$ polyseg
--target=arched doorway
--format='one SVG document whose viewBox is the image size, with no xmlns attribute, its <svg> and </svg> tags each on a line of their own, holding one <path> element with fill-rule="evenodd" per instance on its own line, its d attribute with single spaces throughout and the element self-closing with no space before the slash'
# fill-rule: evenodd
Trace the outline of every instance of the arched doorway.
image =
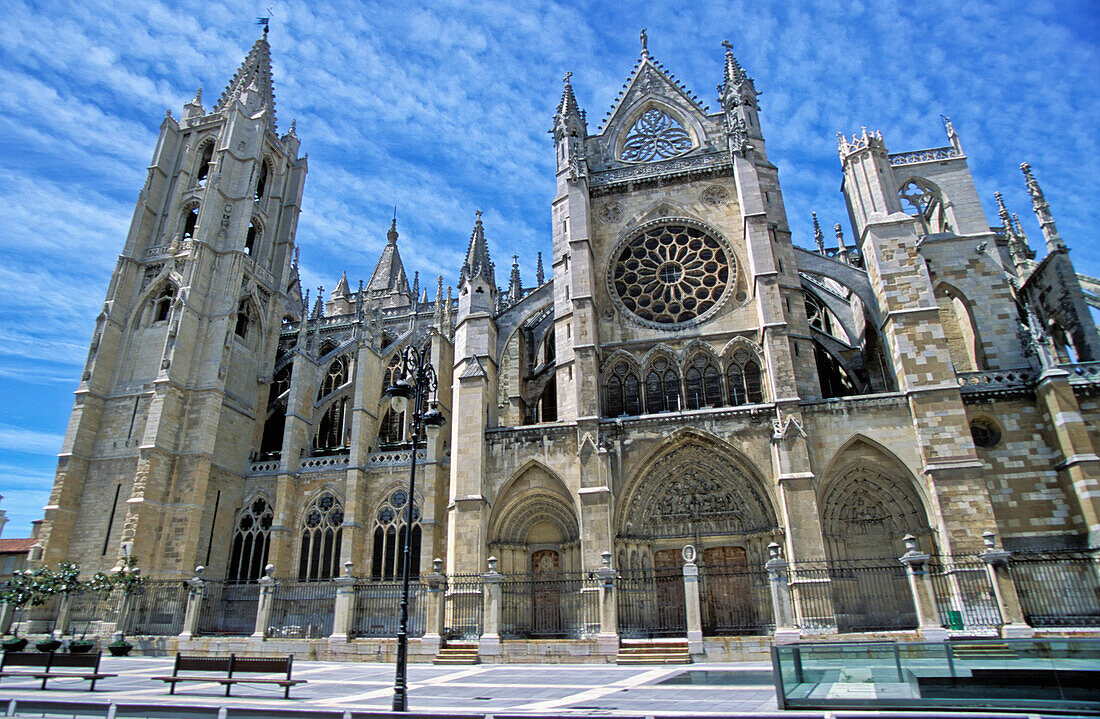
<svg viewBox="0 0 1100 719">
<path fill-rule="evenodd" d="M 771 603 L 762 566 L 767 556 L 766 546 L 780 534 L 772 501 L 759 474 L 739 453 L 720 441 L 695 432 L 685 432 L 671 441 L 641 468 L 625 494 L 617 520 L 616 555 L 630 562 L 630 568 L 619 566 L 623 578 L 619 599 L 620 632 L 625 636 L 683 635 L 685 628 L 682 547 L 691 543 L 698 551 L 704 634 L 759 633 L 771 623 Z"/>
</svg>

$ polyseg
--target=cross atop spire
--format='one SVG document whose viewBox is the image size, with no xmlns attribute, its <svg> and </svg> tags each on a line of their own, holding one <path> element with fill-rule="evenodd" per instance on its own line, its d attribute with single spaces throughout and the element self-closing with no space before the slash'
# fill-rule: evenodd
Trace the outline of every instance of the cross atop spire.
<svg viewBox="0 0 1100 719">
<path fill-rule="evenodd" d="M 494 266 L 490 258 L 482 220 L 482 211 L 477 209 L 475 224 L 468 247 L 466 257 L 460 273 L 460 282 L 472 280 L 481 275 L 489 285 L 493 293 L 496 289 L 494 274 Z"/>
<path fill-rule="evenodd" d="M 757 93 L 752 81 L 732 53 L 732 44 L 729 40 L 725 40 L 721 43 L 725 50 L 723 83 L 718 86 L 718 91 L 724 106 L 729 105 L 732 98 L 738 97 L 738 102 L 745 102 L 754 103 Z"/>
<path fill-rule="evenodd" d="M 255 43 L 214 107 L 214 112 L 223 112 L 234 102 L 247 93 L 254 92 L 258 94 L 259 108 L 266 110 L 268 128 L 275 132 L 275 99 L 273 87 L 270 53 L 270 47 L 267 41 L 267 27 L 265 23 L 265 32 Z"/>
<path fill-rule="evenodd" d="M 563 92 L 556 111 L 555 124 L 555 132 L 566 132 L 565 128 L 575 128 L 578 134 L 587 134 L 585 123 L 585 113 L 579 109 L 571 83 L 572 71 L 564 73 L 563 82 Z"/>
</svg>

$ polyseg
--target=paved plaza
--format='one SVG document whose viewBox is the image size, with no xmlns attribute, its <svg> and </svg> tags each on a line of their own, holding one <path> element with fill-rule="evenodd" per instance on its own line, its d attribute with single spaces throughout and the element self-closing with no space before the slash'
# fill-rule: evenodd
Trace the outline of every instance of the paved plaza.
<svg viewBox="0 0 1100 719">
<path fill-rule="evenodd" d="M 777 710 L 770 663 L 757 663 L 658 666 L 485 664 L 459 667 L 412 663 L 409 667 L 409 705 L 411 712 L 495 714 L 499 713 L 625 715 L 688 714 L 692 715 L 775 714 Z M 98 683 L 94 693 L 87 692 L 84 681 L 51 681 L 47 691 L 41 691 L 34 680 L 7 678 L 0 681 L 0 701 L 41 699 L 165 705 L 315 710 L 385 711 L 391 708 L 394 676 L 393 663 L 348 663 L 295 661 L 293 677 L 309 681 L 292 689 L 290 701 L 282 699 L 279 688 L 245 684 L 233 687 L 233 697 L 224 698 L 224 688 L 214 683 L 183 683 L 172 696 L 166 683 L 150 680 L 151 676 L 171 674 L 172 657 L 104 657 L 100 669 L 120 675 Z M 728 684 L 697 683 L 719 677 Z"/>
</svg>

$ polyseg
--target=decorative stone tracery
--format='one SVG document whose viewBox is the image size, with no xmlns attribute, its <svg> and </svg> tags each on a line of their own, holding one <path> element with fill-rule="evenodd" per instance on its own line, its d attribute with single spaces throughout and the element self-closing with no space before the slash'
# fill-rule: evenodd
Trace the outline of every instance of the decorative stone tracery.
<svg viewBox="0 0 1100 719">
<path fill-rule="evenodd" d="M 628 132 L 619 157 L 625 162 L 647 162 L 672 158 L 691 150 L 694 144 L 690 135 L 678 121 L 665 112 L 655 107 L 650 107 L 643 111 Z"/>
</svg>

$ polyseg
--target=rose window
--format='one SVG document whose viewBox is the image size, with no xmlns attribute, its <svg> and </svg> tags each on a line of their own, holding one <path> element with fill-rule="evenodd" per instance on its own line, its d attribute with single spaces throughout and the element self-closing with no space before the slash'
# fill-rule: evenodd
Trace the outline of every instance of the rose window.
<svg viewBox="0 0 1100 719">
<path fill-rule="evenodd" d="M 620 156 L 622 160 L 629 162 L 646 162 L 674 157 L 690 150 L 694 146 L 691 137 L 681 124 L 665 112 L 651 107 L 643 112 L 628 132 Z"/>
<path fill-rule="evenodd" d="M 645 324 L 660 327 L 678 327 L 702 321 L 719 308 L 731 285 L 735 267 L 732 253 L 723 241 L 703 230 L 687 224 L 665 224 L 644 229 L 624 242 L 613 256 L 609 277 L 611 295 L 621 306 Z"/>
</svg>

